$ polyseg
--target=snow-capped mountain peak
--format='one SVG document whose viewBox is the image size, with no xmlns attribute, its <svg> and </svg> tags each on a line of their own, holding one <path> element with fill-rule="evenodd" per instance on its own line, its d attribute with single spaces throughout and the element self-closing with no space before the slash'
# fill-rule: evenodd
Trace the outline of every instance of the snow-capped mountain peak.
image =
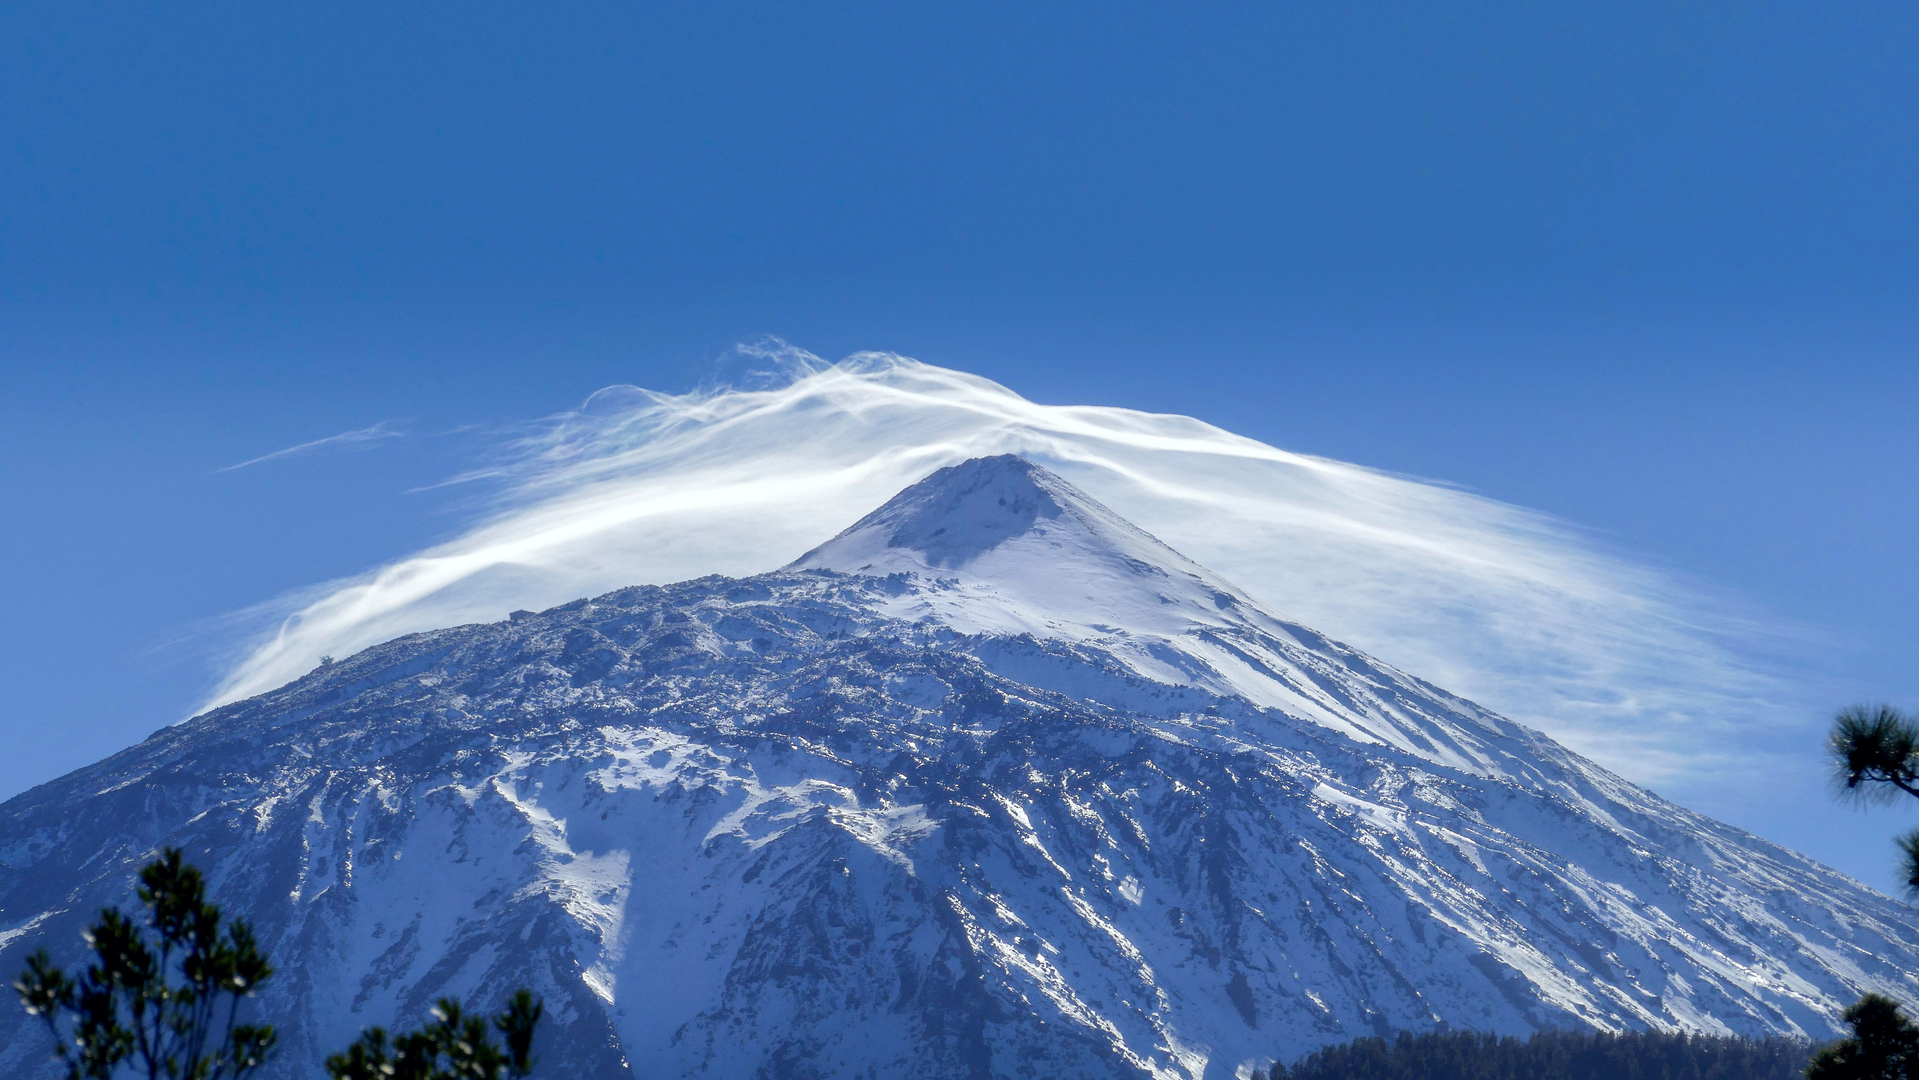
<svg viewBox="0 0 1919 1080">
<path fill-rule="evenodd" d="M 866 558 L 862 570 L 877 565 L 959 569 L 1003 544 L 1045 529 L 1047 525 L 1077 509 L 1093 505 L 1089 498 L 1048 471 L 1019 456 L 1010 454 L 973 459 L 935 472 L 907 488 L 824 545 L 802 556 L 795 566 L 819 565 L 842 570 L 850 558 Z"/>
<path fill-rule="evenodd" d="M 1242 626 L 1253 603 L 1241 590 L 1178 553 L 1052 472 L 1018 455 L 977 458 L 934 472 L 792 564 L 788 570 L 821 569 L 876 576 L 908 574 L 947 584 L 954 595 L 928 605 L 962 627 L 982 631 L 1034 632 L 1057 637 L 1099 636 L 1121 630 L 1175 635 L 1200 626 Z"/>
<path fill-rule="evenodd" d="M 1443 764 L 1487 774 L 1512 774 L 1510 755 L 1488 743 L 1520 731 L 1498 720 L 1466 725 L 1402 707 L 1375 692 L 1383 674 L 1377 662 L 1272 613 L 1231 583 L 1187 558 L 1057 475 L 1018 455 L 978 458 L 936 471 L 787 567 L 910 579 L 882 605 L 888 615 L 987 636 L 1029 635 L 1091 645 L 1146 680 L 1232 695 L 1311 720 L 1362 741 L 1388 744 Z"/>
</svg>

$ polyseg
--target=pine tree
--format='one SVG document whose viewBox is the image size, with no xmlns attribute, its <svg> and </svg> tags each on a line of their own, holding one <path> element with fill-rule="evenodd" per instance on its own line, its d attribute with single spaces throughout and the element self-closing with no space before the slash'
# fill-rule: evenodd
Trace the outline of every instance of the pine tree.
<svg viewBox="0 0 1919 1080">
<path fill-rule="evenodd" d="M 1862 706 L 1847 708 L 1837 715 L 1828 741 L 1845 791 L 1863 800 L 1896 799 L 1899 792 L 1919 798 L 1919 723 L 1888 705 Z M 1919 829 L 1898 839 L 1903 858 L 1901 872 L 1909 889 L 1919 894 Z"/>
<path fill-rule="evenodd" d="M 1899 1005 L 1890 999 L 1876 994 L 1867 994 L 1844 1013 L 1844 1017 L 1853 1030 L 1852 1036 L 1820 1051 L 1806 1071 L 1806 1080 L 1919 1080 L 1919 1030 L 1901 1014 Z"/>
<path fill-rule="evenodd" d="M 543 1014 L 543 1004 L 521 988 L 491 1023 L 504 1038 L 504 1048 L 493 1043 L 486 1018 L 465 1015 L 458 1002 L 443 998 L 434 1010 L 432 1022 L 415 1031 L 389 1040 L 384 1028 L 370 1028 L 344 1053 L 330 1056 L 325 1065 L 332 1080 L 500 1080 L 503 1071 L 513 1077 L 525 1077 L 531 1070 L 530 1050 L 534 1029 Z"/>
<path fill-rule="evenodd" d="M 127 1070 L 148 1080 L 242 1080 L 265 1063 L 277 1044 L 273 1026 L 238 1024 L 241 1003 L 274 973 L 245 921 L 234 920 L 222 932 L 220 911 L 206 901 L 204 877 L 174 849 L 165 849 L 161 859 L 142 869 L 138 896 L 149 912 L 145 927 L 116 908 L 105 908 L 86 936 L 95 958 L 80 974 L 70 976 L 55 966 L 45 949 L 34 954 L 14 986 L 29 1014 L 41 1018 L 54 1040 L 54 1055 L 69 1080 L 110 1080 Z M 333 1080 L 501 1080 L 502 1076 L 525 1077 L 532 1067 L 531 1044 L 544 1005 L 522 988 L 494 1018 L 466 1015 L 457 1001 L 442 999 L 427 1026 L 389 1041 L 383 1028 L 368 1029 L 345 1053 L 330 1056 L 325 1065 Z"/>
<path fill-rule="evenodd" d="M 1749 1039 L 1652 1032 L 1545 1031 L 1524 1039 L 1469 1031 L 1421 1034 L 1401 1033 L 1392 1041 L 1372 1036 L 1320 1049 L 1298 1059 L 1290 1068 L 1277 1062 L 1270 1071 L 1271 1080 L 1800 1080 L 1811 1050 L 1806 1042 L 1783 1038 Z M 1846 1077 L 1824 1077 L 1817 1080 L 1851 1080 Z"/>
<path fill-rule="evenodd" d="M 241 1003 L 274 973 L 245 922 L 234 920 L 222 931 L 219 909 L 206 902 L 203 876 L 176 849 L 166 849 L 161 859 L 142 869 L 138 897 L 149 911 L 145 927 L 112 906 L 104 909 L 86 936 L 94 961 L 73 977 L 56 968 L 45 949 L 36 952 L 14 986 L 29 1014 L 41 1018 L 56 1042 L 54 1054 L 69 1080 L 110 1080 L 123 1065 L 151 1080 L 240 1080 L 261 1066 L 275 1048 L 276 1036 L 272 1026 L 237 1024 Z"/>
</svg>

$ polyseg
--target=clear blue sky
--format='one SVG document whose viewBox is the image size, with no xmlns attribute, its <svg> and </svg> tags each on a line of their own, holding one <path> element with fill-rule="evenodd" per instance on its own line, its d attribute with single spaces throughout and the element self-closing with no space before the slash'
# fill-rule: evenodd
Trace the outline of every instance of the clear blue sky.
<svg viewBox="0 0 1919 1080">
<path fill-rule="evenodd" d="M 1833 696 L 1919 704 L 1915 465 L 1919 460 L 1919 8 L 1895 4 L 1333 5 L 19 5 L 0 13 L 0 531 L 8 608 L 0 633 L 0 797 L 107 754 L 177 717 L 209 684 L 205 619 L 400 555 L 464 522 L 456 492 L 408 492 L 470 465 L 496 427 L 565 409 L 610 382 L 681 390 L 733 342 L 773 332 L 826 357 L 883 348 L 995 378 L 1034 399 L 1184 412 L 1280 446 L 1449 481 L 1588 526 L 1615 547 L 1737 595 L 1814 634 Z M 410 436 L 216 473 L 270 451 L 385 421 Z M 1866 875 L 1904 819 L 1888 812 L 1857 823 L 1872 842 L 1811 853 Z"/>
</svg>

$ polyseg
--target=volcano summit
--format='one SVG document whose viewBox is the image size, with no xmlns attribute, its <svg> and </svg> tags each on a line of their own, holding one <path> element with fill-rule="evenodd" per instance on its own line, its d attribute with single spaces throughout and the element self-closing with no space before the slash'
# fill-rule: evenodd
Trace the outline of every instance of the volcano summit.
<svg viewBox="0 0 1919 1080">
<path fill-rule="evenodd" d="M 280 970 L 259 1010 L 282 1030 L 277 1076 L 307 1076 L 365 1025 L 416 1022 L 440 995 L 490 1002 L 525 984 L 547 999 L 543 1075 L 555 1077 L 1142 1077 L 1216 1080 L 1332 1041 L 1396 1029 L 1648 1028 L 1826 1037 L 1862 990 L 1919 997 L 1919 936 L 1905 907 L 1804 857 L 1663 801 L 1523 727 L 1276 615 L 1032 462 L 1001 456 L 941 469 L 782 571 L 627 589 L 504 621 L 407 636 L 322 668 L 276 691 L 215 710 L 0 806 L 0 965 L 14 971 L 42 944 L 69 963 L 96 908 L 127 901 L 136 868 L 169 844 L 206 869 L 224 911 L 251 920 Z M 47 1049 L 21 1013 L 0 1014 L 0 1070 L 31 1076 Z"/>
</svg>

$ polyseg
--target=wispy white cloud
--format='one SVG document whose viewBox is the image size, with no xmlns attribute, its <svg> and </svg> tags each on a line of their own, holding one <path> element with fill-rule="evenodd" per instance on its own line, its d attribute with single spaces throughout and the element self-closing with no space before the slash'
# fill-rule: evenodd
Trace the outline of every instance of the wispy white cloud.
<svg viewBox="0 0 1919 1080">
<path fill-rule="evenodd" d="M 887 354 L 860 354 L 834 365 L 777 343 L 743 352 L 765 376 L 676 396 L 626 386 L 609 388 L 512 440 L 486 475 L 503 485 L 498 504 L 463 535 L 352 579 L 316 587 L 264 610 L 275 626 L 233 666 L 209 705 L 259 693 L 307 671 L 322 654 L 342 655 L 409 631 L 503 617 L 511 608 L 539 608 L 628 585 L 761 572 L 783 565 L 933 469 L 974 456 L 1017 451 L 1045 464 L 1197 561 L 1230 578 L 1276 610 L 1537 727 L 1638 781 L 1678 784 L 1751 758 L 1739 731 L 1772 712 L 1785 689 L 1749 659 L 1751 647 L 1777 631 L 1728 600 L 1617 554 L 1560 520 L 1441 484 L 1280 449 L 1190 418 L 1105 407 L 1039 405 L 981 377 Z"/>
<path fill-rule="evenodd" d="M 356 448 L 388 439 L 403 437 L 404 433 L 393 428 L 388 421 L 381 421 L 368 427 L 345 432 L 289 447 L 216 470 L 216 473 L 232 471 L 273 460 L 329 449 Z"/>
</svg>

